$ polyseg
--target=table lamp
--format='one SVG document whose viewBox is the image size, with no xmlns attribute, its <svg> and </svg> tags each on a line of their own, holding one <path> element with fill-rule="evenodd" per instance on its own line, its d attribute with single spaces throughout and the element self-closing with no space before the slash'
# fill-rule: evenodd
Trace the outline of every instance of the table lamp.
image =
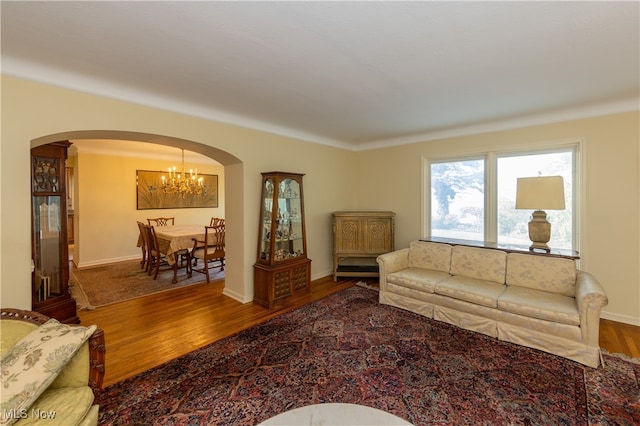
<svg viewBox="0 0 640 426">
<path fill-rule="evenodd" d="M 516 209 L 532 209 L 536 210 L 532 214 L 532 220 L 528 223 L 529 237 L 532 242 L 530 249 L 532 251 L 539 249 L 550 253 L 550 249 L 547 244 L 551 237 L 551 225 L 547 220 L 547 213 L 542 209 L 551 210 L 561 210 L 565 209 L 564 185 L 562 176 L 540 176 L 536 177 L 517 178 Z"/>
</svg>

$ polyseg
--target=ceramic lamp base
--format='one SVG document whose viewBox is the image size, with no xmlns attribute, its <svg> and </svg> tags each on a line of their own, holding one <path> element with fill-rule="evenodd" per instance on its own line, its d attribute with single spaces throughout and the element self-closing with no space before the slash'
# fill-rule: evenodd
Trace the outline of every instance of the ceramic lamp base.
<svg viewBox="0 0 640 426">
<path fill-rule="evenodd" d="M 547 213 L 541 210 L 535 210 L 532 215 L 532 220 L 528 223 L 529 237 L 532 242 L 530 249 L 531 251 L 536 250 L 543 250 L 550 253 L 550 249 L 547 244 L 551 237 L 551 225 L 547 220 Z"/>
</svg>

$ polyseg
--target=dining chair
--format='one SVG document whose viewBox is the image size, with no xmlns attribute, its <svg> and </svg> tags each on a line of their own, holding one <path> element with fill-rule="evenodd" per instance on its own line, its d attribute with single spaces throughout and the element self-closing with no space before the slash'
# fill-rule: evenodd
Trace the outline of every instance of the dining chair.
<svg viewBox="0 0 640 426">
<path fill-rule="evenodd" d="M 210 275 L 209 270 L 213 267 L 220 267 L 220 271 L 224 271 L 225 255 L 225 225 L 219 225 L 217 226 L 205 226 L 205 235 L 204 240 L 200 240 L 194 239 L 194 246 L 191 252 L 193 258 L 202 260 L 203 264 L 201 270 L 192 266 L 192 271 L 203 273 L 206 275 L 206 282 L 210 283 Z"/>
<path fill-rule="evenodd" d="M 147 253 L 148 259 L 148 265 L 146 270 L 150 276 L 153 270 L 154 269 L 158 269 L 161 264 L 167 264 L 163 254 L 160 252 L 157 237 L 155 233 L 154 227 L 150 225 L 143 225 L 144 233 L 146 237 L 146 241 L 148 249 Z"/>
<path fill-rule="evenodd" d="M 210 225 L 208 226 L 212 226 L 214 227 L 220 225 L 225 225 L 225 219 L 223 218 L 212 217 L 210 221 Z"/>
<path fill-rule="evenodd" d="M 145 224 L 137 220 L 137 224 L 139 231 L 138 244 L 141 248 L 142 252 L 141 269 L 147 270 L 148 266 L 148 252 L 149 246 L 147 240 L 148 236 L 144 228 Z"/>
<path fill-rule="evenodd" d="M 149 263 L 148 275 L 151 275 L 151 272 L 155 270 L 153 280 L 157 279 L 160 270 L 173 270 L 173 266 L 169 265 L 164 254 L 160 251 L 158 239 L 153 225 L 144 225 L 146 233 L 148 237 L 149 249 L 148 253 Z M 186 268 L 189 270 L 189 261 L 187 260 Z M 176 265 L 176 269 L 184 267 Z M 175 261 L 179 260 L 176 255 Z M 187 252 L 187 256 L 189 256 L 188 251 Z"/>
<path fill-rule="evenodd" d="M 167 226 L 171 225 L 171 226 L 175 225 L 175 217 L 160 217 L 156 218 L 149 218 L 147 219 L 148 225 L 161 226 Z"/>
</svg>

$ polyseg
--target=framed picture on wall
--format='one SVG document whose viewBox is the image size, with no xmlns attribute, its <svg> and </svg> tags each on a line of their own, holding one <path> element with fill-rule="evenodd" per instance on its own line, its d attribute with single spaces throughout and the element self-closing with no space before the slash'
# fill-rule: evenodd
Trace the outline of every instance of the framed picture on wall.
<svg viewBox="0 0 640 426">
<path fill-rule="evenodd" d="M 137 210 L 158 209 L 193 208 L 201 208 L 218 207 L 218 175 L 204 174 L 198 174 L 196 179 L 192 179 L 187 172 L 187 179 L 189 179 L 191 190 L 180 192 L 173 192 L 168 184 L 169 178 L 168 172 L 137 170 L 136 173 L 136 206 Z"/>
</svg>

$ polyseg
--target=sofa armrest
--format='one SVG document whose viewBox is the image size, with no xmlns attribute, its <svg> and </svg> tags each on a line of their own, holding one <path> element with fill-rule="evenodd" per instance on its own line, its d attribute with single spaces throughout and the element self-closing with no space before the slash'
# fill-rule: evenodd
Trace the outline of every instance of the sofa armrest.
<svg viewBox="0 0 640 426">
<path fill-rule="evenodd" d="M 380 255 L 377 258 L 377 262 L 379 266 L 379 272 L 380 290 L 381 292 L 386 291 L 386 277 L 390 274 L 406 268 L 408 267 L 409 247 L 404 249 L 398 250 Z"/>
<path fill-rule="evenodd" d="M 90 362 L 89 367 L 90 367 L 89 376 L 89 385 L 96 395 L 102 388 L 105 372 L 105 359 L 106 349 L 104 333 L 102 329 L 98 328 L 93 334 L 88 341 Z"/>
<path fill-rule="evenodd" d="M 586 272 L 579 270 L 577 274 L 575 297 L 580 317 L 580 324 L 582 332 L 582 339 L 584 343 L 590 346 L 599 347 L 599 330 L 601 309 L 608 304 L 608 299 L 603 287 L 594 276 Z"/>
</svg>

